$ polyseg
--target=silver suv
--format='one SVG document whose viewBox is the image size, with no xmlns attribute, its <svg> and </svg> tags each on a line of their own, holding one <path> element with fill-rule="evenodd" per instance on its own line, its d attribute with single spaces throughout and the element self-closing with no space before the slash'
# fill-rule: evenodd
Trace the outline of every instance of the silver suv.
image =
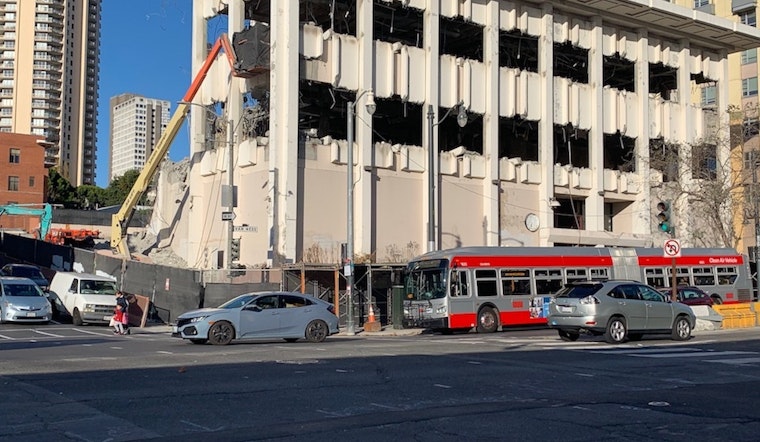
<svg viewBox="0 0 760 442">
<path fill-rule="evenodd" d="M 673 303 L 665 296 L 654 288 L 636 281 L 591 281 L 571 283 L 565 286 L 550 300 L 548 312 L 548 325 L 558 330 L 559 335 L 563 340 L 576 341 L 582 331 L 597 335 L 604 335 L 605 340 L 610 343 L 621 343 L 627 340 L 638 340 L 646 333 L 671 333 L 672 339 L 681 341 L 689 339 L 696 320 L 694 313 L 689 306 L 677 302 Z"/>
</svg>

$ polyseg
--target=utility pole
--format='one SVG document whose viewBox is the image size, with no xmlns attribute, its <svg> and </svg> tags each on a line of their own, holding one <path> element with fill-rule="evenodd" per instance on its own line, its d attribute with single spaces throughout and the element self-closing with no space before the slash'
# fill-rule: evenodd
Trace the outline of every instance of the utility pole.
<svg viewBox="0 0 760 442">
<path fill-rule="evenodd" d="M 234 158 L 233 154 L 234 148 L 234 123 L 231 118 L 228 122 L 227 137 L 228 159 L 228 202 L 227 211 L 233 214 L 227 222 L 228 223 L 227 236 L 227 268 L 232 271 L 233 268 L 232 250 L 233 244 L 234 222 L 235 195 L 234 184 Z"/>
</svg>

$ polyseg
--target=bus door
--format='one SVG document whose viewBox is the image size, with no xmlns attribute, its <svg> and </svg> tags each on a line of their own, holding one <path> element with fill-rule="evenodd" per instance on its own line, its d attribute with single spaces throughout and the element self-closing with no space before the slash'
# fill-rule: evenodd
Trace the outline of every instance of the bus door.
<svg viewBox="0 0 760 442">
<path fill-rule="evenodd" d="M 470 275 L 467 269 L 452 269 L 450 277 L 448 306 L 449 324 L 449 328 L 467 328 L 472 327 L 476 320 L 473 304 L 473 299 L 471 291 Z"/>
<path fill-rule="evenodd" d="M 531 284 L 531 277 L 529 269 L 521 269 L 509 268 L 500 270 L 500 277 L 503 299 L 500 311 L 502 324 L 506 325 L 528 323 L 532 320 L 536 320 L 545 321 L 545 317 L 542 303 L 543 299 L 536 298 L 532 295 Z"/>
</svg>

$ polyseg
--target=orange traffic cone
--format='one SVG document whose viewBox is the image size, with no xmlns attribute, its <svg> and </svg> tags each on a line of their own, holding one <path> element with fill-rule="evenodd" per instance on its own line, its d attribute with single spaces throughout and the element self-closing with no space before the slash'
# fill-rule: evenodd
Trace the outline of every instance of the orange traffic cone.
<svg viewBox="0 0 760 442">
<path fill-rule="evenodd" d="M 372 332 L 376 332 L 381 330 L 381 326 L 380 322 L 376 320 L 374 310 L 372 304 L 370 304 L 369 309 L 367 321 L 364 325 L 365 331 Z"/>
</svg>

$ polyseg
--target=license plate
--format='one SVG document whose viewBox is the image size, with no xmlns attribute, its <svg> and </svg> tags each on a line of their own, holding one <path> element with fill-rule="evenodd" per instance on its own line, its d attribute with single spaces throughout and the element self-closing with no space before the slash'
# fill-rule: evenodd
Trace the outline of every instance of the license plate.
<svg viewBox="0 0 760 442">
<path fill-rule="evenodd" d="M 104 316 L 104 318 L 103 319 L 107 321 L 111 321 L 110 320 L 112 316 L 108 315 L 110 316 Z"/>
<path fill-rule="evenodd" d="M 571 308 L 573 307 L 560 306 L 559 309 L 560 312 L 565 313 L 571 313 L 573 309 Z"/>
<path fill-rule="evenodd" d="M 28 312 L 27 314 L 26 312 L 26 317 L 36 317 L 37 315 L 37 314 L 32 312 Z"/>
</svg>

